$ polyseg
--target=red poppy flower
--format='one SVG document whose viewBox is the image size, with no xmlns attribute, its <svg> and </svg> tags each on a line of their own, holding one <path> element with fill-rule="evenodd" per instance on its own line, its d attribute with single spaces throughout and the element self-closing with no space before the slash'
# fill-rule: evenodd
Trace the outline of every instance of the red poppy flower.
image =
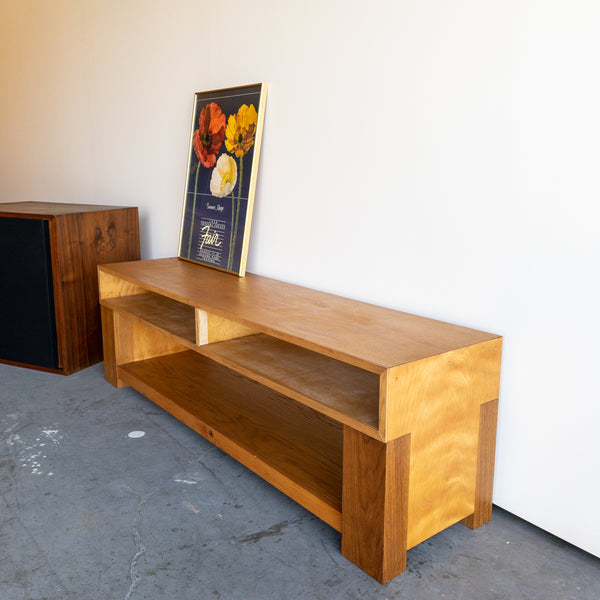
<svg viewBox="0 0 600 600">
<path fill-rule="evenodd" d="M 203 107 L 199 116 L 199 129 L 194 131 L 192 143 L 196 155 L 204 167 L 210 168 L 215 165 L 216 157 L 219 152 L 225 136 L 226 118 L 220 107 L 215 103 L 210 103 Z"/>
</svg>

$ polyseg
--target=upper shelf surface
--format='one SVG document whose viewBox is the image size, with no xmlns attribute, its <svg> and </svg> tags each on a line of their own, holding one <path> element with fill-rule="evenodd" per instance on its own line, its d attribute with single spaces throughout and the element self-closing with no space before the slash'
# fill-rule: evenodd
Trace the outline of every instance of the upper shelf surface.
<svg viewBox="0 0 600 600">
<path fill-rule="evenodd" d="M 129 280 L 145 288 L 207 311 L 232 319 L 279 338 L 371 370 L 385 369 L 493 339 L 499 336 L 358 301 L 249 273 L 243 278 L 174 258 L 127 262 L 100 266 L 100 270 Z"/>
</svg>

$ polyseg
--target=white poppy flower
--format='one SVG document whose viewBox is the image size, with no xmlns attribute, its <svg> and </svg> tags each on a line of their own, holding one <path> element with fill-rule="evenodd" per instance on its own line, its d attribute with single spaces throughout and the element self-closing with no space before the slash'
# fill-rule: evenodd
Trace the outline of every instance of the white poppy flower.
<svg viewBox="0 0 600 600">
<path fill-rule="evenodd" d="M 229 154 L 222 154 L 217 161 L 211 176 L 210 187 L 211 194 L 221 198 L 226 196 L 231 193 L 235 186 L 237 181 L 237 166 L 235 161 Z"/>
</svg>

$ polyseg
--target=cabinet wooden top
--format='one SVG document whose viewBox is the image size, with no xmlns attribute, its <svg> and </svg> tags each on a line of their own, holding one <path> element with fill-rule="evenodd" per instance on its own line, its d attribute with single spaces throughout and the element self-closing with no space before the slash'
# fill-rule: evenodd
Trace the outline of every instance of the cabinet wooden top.
<svg viewBox="0 0 600 600">
<path fill-rule="evenodd" d="M 123 209 L 132 207 L 100 205 L 62 203 L 27 201 L 26 202 L 0 203 L 0 216 L 23 215 L 45 217 L 50 217 L 62 215 Z"/>
<path fill-rule="evenodd" d="M 175 258 L 166 258 L 99 266 L 100 271 L 123 278 L 144 288 L 215 314 L 234 320 L 278 338 L 375 371 L 422 359 L 494 339 L 500 336 L 362 302 L 249 273 L 242 278 Z"/>
</svg>

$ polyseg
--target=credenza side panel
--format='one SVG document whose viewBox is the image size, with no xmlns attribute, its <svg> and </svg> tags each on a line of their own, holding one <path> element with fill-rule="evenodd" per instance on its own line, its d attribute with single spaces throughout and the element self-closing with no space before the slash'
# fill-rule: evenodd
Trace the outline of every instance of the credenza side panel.
<svg viewBox="0 0 600 600">
<path fill-rule="evenodd" d="M 386 436 L 389 440 L 411 433 L 411 455 L 408 518 L 408 534 L 407 547 L 410 548 L 473 513 L 477 489 L 480 428 L 481 405 L 498 398 L 502 339 L 497 338 L 392 369 L 388 377 L 386 405 L 388 415 Z"/>
<path fill-rule="evenodd" d="M 120 209 L 62 215 L 56 218 L 57 258 L 57 273 L 55 279 L 59 281 L 62 300 L 60 308 L 65 312 L 56 316 L 60 323 L 64 323 L 65 349 L 65 370 L 70 373 L 102 360 L 102 335 L 100 314 L 97 265 L 139 259 L 139 238 L 137 208 L 120 208 Z"/>
</svg>

